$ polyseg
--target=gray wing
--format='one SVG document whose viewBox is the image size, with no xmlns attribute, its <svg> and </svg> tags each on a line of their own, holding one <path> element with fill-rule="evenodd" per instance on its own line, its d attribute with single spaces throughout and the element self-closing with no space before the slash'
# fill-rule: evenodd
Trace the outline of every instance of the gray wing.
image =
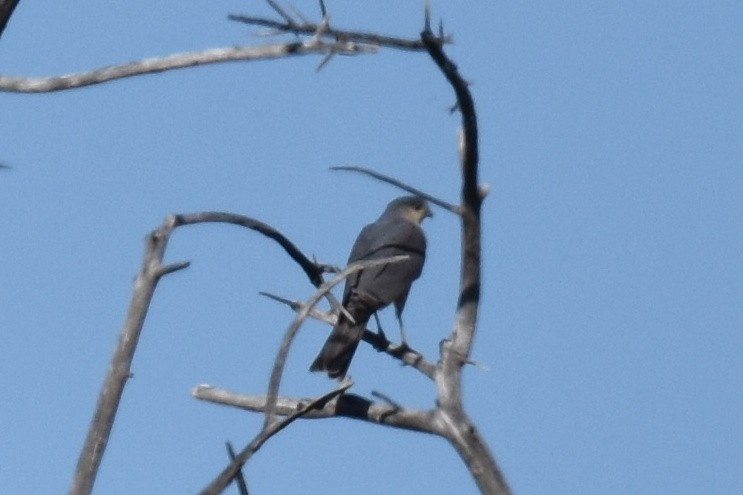
<svg viewBox="0 0 743 495">
<path fill-rule="evenodd" d="M 379 309 L 395 301 L 399 312 L 401 311 L 412 283 L 420 276 L 425 259 L 426 241 L 422 230 L 419 225 L 395 216 L 391 217 L 384 216 L 363 228 L 356 241 L 349 257 L 349 263 L 362 260 L 380 259 L 398 255 L 409 254 L 410 258 L 396 263 L 368 268 L 357 273 L 348 279 L 344 293 L 344 302 L 348 300 L 352 289 L 369 296 L 377 301 Z"/>
</svg>

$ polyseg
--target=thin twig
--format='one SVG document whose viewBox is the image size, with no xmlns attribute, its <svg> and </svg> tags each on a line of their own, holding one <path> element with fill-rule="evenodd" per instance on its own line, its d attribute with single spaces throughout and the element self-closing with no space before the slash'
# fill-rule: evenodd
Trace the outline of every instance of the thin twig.
<svg viewBox="0 0 743 495">
<path fill-rule="evenodd" d="M 238 470 L 235 478 L 238 488 L 238 490 L 240 495 L 249 495 L 249 492 L 242 468 Z M 230 442 L 226 442 L 226 447 L 230 460 L 233 461 L 235 460 L 236 456 L 233 446 Z"/>
<path fill-rule="evenodd" d="M 399 180 L 375 171 L 365 167 L 349 165 L 347 166 L 336 166 L 330 167 L 330 170 L 339 171 L 349 171 L 361 173 L 372 177 L 378 180 L 388 183 L 413 194 L 419 196 L 436 205 L 458 215 L 460 214 L 460 207 L 449 203 L 424 192 L 418 189 L 408 185 Z"/>
<path fill-rule="evenodd" d="M 378 391 L 374 390 L 371 392 L 372 396 L 382 400 L 392 407 L 396 409 L 401 409 L 402 405 L 387 395 Z"/>
<path fill-rule="evenodd" d="M 267 3 L 285 20 L 288 25 L 294 25 L 295 23 L 291 16 L 288 15 L 275 1 L 271 0 L 266 0 Z"/>
</svg>

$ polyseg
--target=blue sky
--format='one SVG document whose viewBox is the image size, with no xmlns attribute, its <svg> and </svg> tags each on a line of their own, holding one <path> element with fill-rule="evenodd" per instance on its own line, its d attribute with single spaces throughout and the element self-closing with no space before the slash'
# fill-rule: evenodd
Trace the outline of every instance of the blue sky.
<svg viewBox="0 0 743 495">
<path fill-rule="evenodd" d="M 480 323 L 472 356 L 490 368 L 465 372 L 466 404 L 517 494 L 740 493 L 743 488 L 743 224 L 743 5 L 738 2 L 476 2 L 433 2 L 433 11 L 457 42 L 447 49 L 472 84 L 481 130 L 481 179 L 492 188 L 484 206 L 484 284 Z M 320 261 L 342 264 L 360 227 L 375 218 L 397 190 L 362 177 L 328 170 L 331 165 L 362 164 L 397 177 L 445 199 L 457 201 L 459 185 L 453 93 L 424 54 L 385 51 L 372 56 L 338 57 L 316 74 L 317 57 L 203 67 L 46 95 L 0 94 L 0 159 L 13 169 L 0 171 L 0 208 L 4 235 L 0 239 L 0 378 L 5 396 L 0 407 L 0 490 L 4 493 L 58 493 L 68 486 L 138 269 L 145 235 L 169 213 L 226 209 L 270 222 Z M 263 393 L 279 341 L 293 314 L 256 293 L 265 289 L 295 299 L 311 295 L 310 284 L 277 246 L 256 234 L 228 226 L 209 225 L 180 229 L 169 244 L 168 261 L 192 260 L 192 267 L 163 279 L 155 296 L 96 487 L 96 493 L 193 493 L 225 465 L 224 440 L 243 446 L 259 428 L 263 417 L 192 400 L 190 387 L 203 382 L 249 393 Z M 262 2 L 22 2 L 0 41 L 0 74 L 53 75 L 180 51 L 269 41 L 224 18 L 228 12 L 271 14 Z M 341 419 L 299 422 L 266 444 L 245 470 L 255 493 L 403 493 L 474 493 L 476 488 L 454 451 L 441 439 Z M 406 324 L 411 343 L 432 358 L 452 325 L 458 273 L 459 227 L 455 217 L 440 210 L 425 227 L 429 241 L 428 262 L 407 303 Z M 431 407 L 434 387 L 419 375 L 364 346 L 351 367 L 357 394 L 378 390 L 409 406 Z M 334 25 L 415 37 L 422 24 L 422 2 L 327 2 Z M 327 378 L 306 372 L 328 329 L 313 322 L 302 330 L 290 355 L 282 390 L 288 395 L 313 396 L 333 386 Z M 307 15 L 317 15 L 313 2 L 294 2 Z M 395 330 L 393 313 L 381 314 L 386 327 Z"/>
</svg>

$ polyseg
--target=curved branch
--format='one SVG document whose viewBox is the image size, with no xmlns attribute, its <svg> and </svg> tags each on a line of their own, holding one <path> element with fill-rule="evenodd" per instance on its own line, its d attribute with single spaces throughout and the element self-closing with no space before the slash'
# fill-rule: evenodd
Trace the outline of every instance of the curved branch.
<svg viewBox="0 0 743 495">
<path fill-rule="evenodd" d="M 506 481 L 487 445 L 464 410 L 461 391 L 461 368 L 468 361 L 476 326 L 480 297 L 481 271 L 481 234 L 480 211 L 482 198 L 478 184 L 478 145 L 477 122 L 473 100 L 467 83 L 460 75 L 456 66 L 445 54 L 441 44 L 430 31 L 430 18 L 427 11 L 425 29 L 420 35 L 430 55 L 453 88 L 462 117 L 463 138 L 461 154 L 462 166 L 462 258 L 459 294 L 454 326 L 450 337 L 441 343 L 441 354 L 436 375 L 439 418 L 445 426 L 445 436 L 456 449 L 466 464 L 481 491 L 490 494 L 511 494 Z"/>
<path fill-rule="evenodd" d="M 365 167 L 357 166 L 332 166 L 329 170 L 340 171 L 350 171 L 364 174 L 397 187 L 425 199 L 430 202 L 455 214 L 460 214 L 460 207 L 452 204 L 428 194 L 418 189 L 408 185 L 401 181 L 392 177 L 380 173 Z"/>
<path fill-rule="evenodd" d="M 187 267 L 190 263 L 184 262 L 164 265 L 163 260 L 166 248 L 174 229 L 180 226 L 210 222 L 232 223 L 257 231 L 275 240 L 304 270 L 312 282 L 322 286 L 322 266 L 314 264 L 305 256 L 282 234 L 267 224 L 246 216 L 219 212 L 204 212 L 168 216 L 159 227 L 148 235 L 142 263 L 134 284 L 134 288 L 129 306 L 98 400 L 90 427 L 80 454 L 70 490 L 71 494 L 86 495 L 91 493 L 100 463 L 104 454 L 123 391 L 131 372 L 131 364 L 151 301 L 158 282 L 165 275 Z"/>
<path fill-rule="evenodd" d="M 247 216 L 232 213 L 213 211 L 186 214 L 176 214 L 174 220 L 176 226 L 203 223 L 228 223 L 244 227 L 256 231 L 277 242 L 286 252 L 302 269 L 315 287 L 319 287 L 323 282 L 322 276 L 326 265 L 320 265 L 311 260 L 306 256 L 283 234 L 268 224 Z"/>
</svg>

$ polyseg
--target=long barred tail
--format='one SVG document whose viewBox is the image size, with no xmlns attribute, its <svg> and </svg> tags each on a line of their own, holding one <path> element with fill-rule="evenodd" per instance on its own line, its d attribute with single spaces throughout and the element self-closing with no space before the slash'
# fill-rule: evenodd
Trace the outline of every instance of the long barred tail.
<svg viewBox="0 0 743 495">
<path fill-rule="evenodd" d="M 310 371 L 325 371 L 332 378 L 343 378 L 346 373 L 363 334 L 367 321 L 361 321 L 353 324 L 341 316 L 341 320 L 334 328 L 310 368 Z"/>
</svg>

